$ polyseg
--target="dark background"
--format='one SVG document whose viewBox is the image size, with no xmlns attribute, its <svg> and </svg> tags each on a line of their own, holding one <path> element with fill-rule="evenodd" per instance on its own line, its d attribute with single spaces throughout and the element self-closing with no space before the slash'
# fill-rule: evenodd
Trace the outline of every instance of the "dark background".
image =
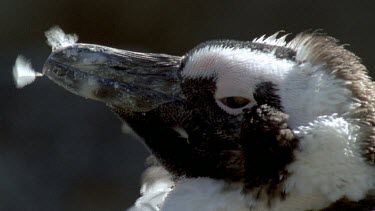
<svg viewBox="0 0 375 211">
<path fill-rule="evenodd" d="M 294 33 L 310 29 L 320 29 L 348 44 L 347 48 L 356 53 L 371 71 L 375 68 L 374 42 L 375 32 L 375 0 L 351 1 L 338 0 L 304 1 L 280 1 L 250 0 L 221 2 L 217 0 L 183 1 L 171 0 L 123 1 L 107 0 L 52 0 L 48 1 L 28 0 L 0 0 L 0 185 L 0 211 L 17 210 L 27 211 L 32 210 L 108 211 L 124 210 L 133 203 L 139 193 L 139 178 L 143 168 L 143 161 L 148 153 L 139 141 L 120 133 L 120 121 L 102 104 L 72 95 L 45 78 L 39 78 L 35 83 L 20 90 L 16 89 L 13 83 L 11 72 L 15 59 L 19 53 L 29 58 L 37 70 L 41 70 L 43 63 L 51 51 L 45 42 L 44 31 L 57 24 L 68 33 L 78 33 L 81 42 L 92 43 L 133 50 L 181 55 L 202 41 L 220 38 L 247 40 L 281 30 Z"/>
</svg>

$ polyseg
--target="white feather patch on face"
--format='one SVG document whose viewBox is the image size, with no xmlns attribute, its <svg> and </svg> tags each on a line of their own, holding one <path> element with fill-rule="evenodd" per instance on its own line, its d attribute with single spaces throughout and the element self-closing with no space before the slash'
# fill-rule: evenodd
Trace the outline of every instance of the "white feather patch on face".
<svg viewBox="0 0 375 211">
<path fill-rule="evenodd" d="M 294 67 L 295 63 L 289 60 L 276 58 L 275 54 L 269 53 L 265 53 L 258 51 L 244 48 L 240 49 L 234 48 L 225 48 L 221 46 L 208 46 L 194 52 L 188 60 L 181 74 L 186 78 L 214 78 L 216 85 L 215 99 L 217 100 L 228 97 L 241 97 L 249 99 L 251 103 L 247 106 L 253 106 L 255 102 L 253 95 L 257 84 L 267 81 L 276 84 L 280 84 L 290 70 Z M 232 109 L 219 102 L 218 105 L 230 114 L 239 114 L 244 108 L 236 109 Z"/>
</svg>

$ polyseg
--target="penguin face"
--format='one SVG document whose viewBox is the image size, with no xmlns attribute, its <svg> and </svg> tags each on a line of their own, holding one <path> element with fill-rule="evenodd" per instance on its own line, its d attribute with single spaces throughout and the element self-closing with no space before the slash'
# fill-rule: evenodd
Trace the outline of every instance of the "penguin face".
<svg viewBox="0 0 375 211">
<path fill-rule="evenodd" d="M 143 139 L 146 145 L 164 167 L 176 177 L 207 177 L 234 182 L 244 182 L 247 188 L 259 187 L 265 184 L 273 188 L 278 186 L 290 174 L 285 167 L 294 160 L 293 152 L 296 148 L 298 140 L 293 131 L 321 116 L 334 114 L 351 116 L 350 112 L 361 106 L 359 102 L 360 96 L 355 97 L 351 82 L 345 74 L 338 75 L 332 67 L 338 61 L 333 59 L 325 61 L 328 56 L 318 50 L 323 46 L 328 38 L 319 36 L 320 45 L 316 44 L 313 36 L 301 36 L 286 44 L 285 37 L 277 39 L 275 35 L 268 38 L 262 37 L 251 42 L 231 41 L 212 41 L 200 44 L 182 57 L 159 54 L 138 53 L 89 44 L 76 44 L 56 51 L 51 54 L 44 67 L 44 74 L 58 84 L 77 95 L 104 102 Z"/>
<path fill-rule="evenodd" d="M 296 53 L 290 49 L 278 47 L 274 46 L 273 52 L 270 51 L 271 46 L 252 42 L 226 41 L 212 41 L 201 44 L 187 54 L 181 73 L 182 77 L 187 80 L 193 80 L 208 79 L 215 85 L 215 89 L 210 97 L 215 99 L 216 104 L 222 109 L 229 114 L 236 115 L 240 114 L 244 109 L 249 108 L 257 104 L 268 104 L 280 109 L 282 107 L 279 94 L 279 86 L 282 82 L 283 78 L 295 65 L 294 57 Z"/>
<path fill-rule="evenodd" d="M 280 117 L 280 123 L 288 120 L 286 115 L 280 114 L 283 106 L 279 94 L 279 85 L 282 80 L 282 76 L 288 73 L 295 65 L 293 59 L 295 54 L 291 49 L 281 48 L 272 49 L 271 46 L 249 42 L 227 41 L 211 41 L 199 45 L 184 56 L 178 70 L 181 80 L 181 91 L 184 99 L 162 106 L 162 111 L 158 110 L 157 113 L 172 114 L 167 119 L 178 119 L 168 127 L 182 129 L 188 145 L 180 149 L 192 149 L 185 158 L 190 157 L 183 167 L 173 168 L 170 172 L 177 172 L 183 170 L 182 175 L 197 177 L 205 176 L 233 181 L 255 181 L 260 178 L 265 183 L 269 183 L 271 179 L 279 182 L 283 174 L 282 170 L 286 164 L 292 161 L 293 157 L 292 151 L 295 147 L 296 140 L 291 137 L 291 142 L 281 147 L 274 143 L 266 137 L 259 138 L 260 134 L 256 133 L 249 134 L 247 130 L 254 124 L 252 115 L 260 105 L 268 105 L 274 109 L 273 117 Z M 180 162 L 181 158 L 177 159 L 167 157 L 164 165 L 168 166 L 173 162 Z M 268 142 L 259 145 L 255 140 Z M 124 115 L 127 122 L 134 127 L 130 120 Z M 276 133 L 280 128 L 273 128 Z M 157 134 L 156 131 L 149 134 Z M 159 120 L 164 118 L 154 118 Z M 254 126 L 251 130 L 256 130 Z M 160 148 L 158 144 L 155 148 Z M 276 156 L 279 160 L 275 161 Z"/>
<path fill-rule="evenodd" d="M 274 68 L 285 71 L 293 65 L 287 58 L 292 57 L 294 53 L 289 49 L 277 48 L 274 54 L 268 55 L 273 47 L 263 44 L 256 44 L 249 42 L 227 41 L 214 41 L 201 44 L 182 57 L 177 57 L 160 54 L 144 54 L 112 49 L 107 47 L 85 44 L 78 44 L 53 52 L 44 67 L 44 73 L 57 83 L 72 92 L 81 96 L 105 102 L 119 117 L 130 125 L 136 133 L 144 139 L 146 145 L 165 167 L 173 174 L 177 176 L 220 178 L 231 181 L 243 181 L 245 177 L 245 154 L 244 149 L 246 142 L 242 128 L 248 128 L 249 120 L 243 111 L 251 109 L 256 105 L 267 104 L 277 109 L 281 109 L 280 99 L 277 92 L 278 88 L 275 83 L 279 80 Z M 276 62 L 270 70 L 269 64 L 272 62 Z"/>
</svg>

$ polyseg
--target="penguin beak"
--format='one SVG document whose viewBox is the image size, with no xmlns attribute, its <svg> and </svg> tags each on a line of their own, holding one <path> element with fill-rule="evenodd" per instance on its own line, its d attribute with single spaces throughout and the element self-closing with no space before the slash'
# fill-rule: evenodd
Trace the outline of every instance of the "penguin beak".
<svg viewBox="0 0 375 211">
<path fill-rule="evenodd" d="M 74 44 L 74 45 L 59 49 L 51 53 L 43 68 L 43 73 L 56 83 L 75 94 L 87 98 L 97 100 L 103 102 L 112 107 L 120 107 L 126 110 L 136 112 L 144 112 L 149 111 L 163 104 L 181 99 L 182 97 L 179 74 L 179 68 L 182 57 L 168 55 L 164 54 L 142 53 L 121 50 L 103 46 L 88 44 Z"/>
</svg>

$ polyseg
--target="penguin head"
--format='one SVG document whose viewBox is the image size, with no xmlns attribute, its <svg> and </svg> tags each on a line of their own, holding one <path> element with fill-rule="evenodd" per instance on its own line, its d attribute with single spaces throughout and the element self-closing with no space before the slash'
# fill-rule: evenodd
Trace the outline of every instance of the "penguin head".
<svg viewBox="0 0 375 211">
<path fill-rule="evenodd" d="M 370 109 L 360 102 L 368 98 L 356 89 L 362 84 L 353 82 L 352 76 L 368 80 L 363 67 L 355 56 L 338 46 L 333 38 L 311 34 L 300 34 L 287 44 L 284 37 L 276 38 L 277 34 L 267 38 L 263 37 L 250 41 L 219 40 L 202 43 L 181 57 L 162 54 L 138 53 L 89 44 L 77 44 L 57 50 L 51 54 L 44 67 L 44 74 L 61 86 L 80 96 L 104 102 L 143 139 L 145 144 L 165 168 L 176 177 L 207 177 L 234 182 L 244 182 L 250 188 L 272 183 L 277 186 L 290 174 L 285 167 L 294 160 L 293 151 L 297 148 L 298 139 L 293 134 L 292 130 L 306 125 L 318 117 L 333 114 L 358 115 L 359 108 Z M 359 118 L 365 118 L 367 112 L 362 112 Z M 280 136 L 285 139 L 280 145 Z M 368 156 L 373 156 L 373 152 L 369 152 Z"/>
</svg>

